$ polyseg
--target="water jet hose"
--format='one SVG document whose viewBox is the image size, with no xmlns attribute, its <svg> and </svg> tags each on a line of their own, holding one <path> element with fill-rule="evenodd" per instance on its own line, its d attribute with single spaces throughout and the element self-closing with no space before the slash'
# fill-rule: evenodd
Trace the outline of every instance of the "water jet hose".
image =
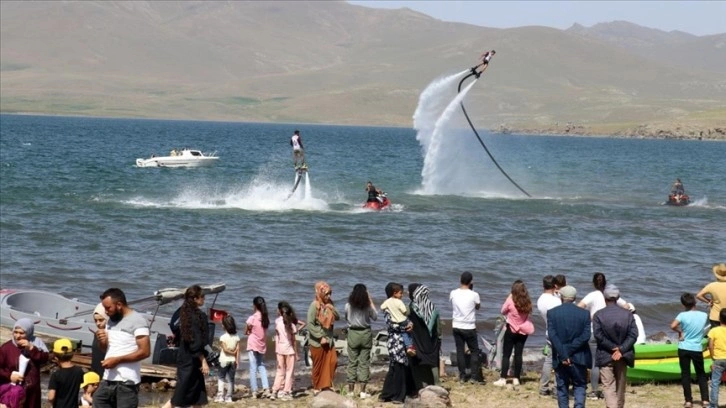
<svg viewBox="0 0 726 408">
<path fill-rule="evenodd" d="M 460 103 L 462 110 L 472 130 L 483 148 L 496 166 L 505 177 L 524 194 L 528 197 L 532 196 L 528 193 L 513 180 L 502 168 L 497 162 L 486 146 L 469 117 L 462 100 Z M 488 68 L 488 62 L 486 62 L 471 68 L 471 73 L 464 77 L 460 82 L 458 86 L 458 93 L 461 92 L 462 85 L 467 78 L 474 76 L 478 79 L 482 73 Z M 484 66 L 481 72 L 477 72 L 476 69 L 482 65 Z"/>
</svg>

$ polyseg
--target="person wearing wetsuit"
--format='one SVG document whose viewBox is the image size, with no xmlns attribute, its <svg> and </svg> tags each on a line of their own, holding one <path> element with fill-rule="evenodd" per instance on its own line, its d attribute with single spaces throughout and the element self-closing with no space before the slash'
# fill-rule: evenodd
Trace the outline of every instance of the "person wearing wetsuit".
<svg viewBox="0 0 726 408">
<path fill-rule="evenodd" d="M 290 144 L 293 149 L 293 154 L 294 166 L 297 170 L 298 166 L 298 158 L 301 162 L 301 166 L 305 164 L 304 149 L 301 136 L 299 130 L 295 130 L 293 136 L 291 137 Z"/>
<path fill-rule="evenodd" d="M 672 190 L 672 194 L 676 195 L 680 195 L 685 194 L 684 188 L 682 183 L 680 179 L 678 177 L 673 185 Z"/>
<path fill-rule="evenodd" d="M 367 182 L 366 190 L 368 194 L 367 202 L 379 202 L 378 197 L 378 189 L 376 189 L 374 185 L 373 187 L 371 180 Z"/>
</svg>

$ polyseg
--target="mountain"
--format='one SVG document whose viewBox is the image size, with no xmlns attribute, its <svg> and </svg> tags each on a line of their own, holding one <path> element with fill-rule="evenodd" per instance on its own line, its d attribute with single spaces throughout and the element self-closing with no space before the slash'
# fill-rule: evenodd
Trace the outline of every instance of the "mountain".
<svg viewBox="0 0 726 408">
<path fill-rule="evenodd" d="M 698 36 L 678 31 L 667 32 L 655 29 L 642 27 L 628 22 L 617 21 L 608 23 L 600 23 L 588 28 L 576 24 L 565 31 L 588 38 L 599 40 L 617 47 L 629 50 L 633 53 L 659 62 L 689 69 L 696 69 L 717 72 L 726 74 L 726 33 L 706 36 Z"/>
<path fill-rule="evenodd" d="M 467 96 L 467 109 L 479 127 L 543 131 L 566 128 L 580 133 L 615 133 L 646 126 L 683 126 L 703 129 L 726 128 L 726 76 L 718 55 L 721 36 L 697 37 L 682 33 L 665 33 L 628 24 L 563 30 L 541 27 L 497 29 L 441 21 L 408 9 L 388 10 L 366 8 L 339 1 L 313 2 L 198 2 L 144 1 L 24 2 L 0 1 L 0 111 L 110 116 L 245 121 L 409 126 L 421 91 L 434 79 L 470 68 L 484 49 L 498 50 L 488 70 Z M 701 62 L 692 70 L 677 61 L 682 54 L 661 58 L 660 49 L 676 50 L 690 43 L 688 59 Z M 650 43 L 639 50 L 630 45 L 635 37 Z"/>
</svg>

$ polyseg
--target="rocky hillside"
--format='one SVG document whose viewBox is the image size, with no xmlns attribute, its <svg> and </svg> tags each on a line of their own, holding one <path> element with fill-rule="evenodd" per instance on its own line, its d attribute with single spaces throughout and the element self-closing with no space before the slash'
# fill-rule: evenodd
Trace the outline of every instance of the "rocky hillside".
<svg viewBox="0 0 726 408">
<path fill-rule="evenodd" d="M 528 130 L 562 129 L 570 123 L 570 133 L 638 134 L 644 129 L 693 129 L 694 134 L 717 135 L 726 125 L 726 68 L 723 35 L 698 37 L 683 33 L 667 33 L 623 23 L 560 30 L 542 27 L 496 29 L 441 21 L 407 9 L 393 10 L 370 9 L 341 2 L 178 2 L 166 1 L 4 2 L 0 2 L 0 111 L 7 112 L 239 121 L 294 122 L 410 126 L 420 93 L 433 79 L 472 67 L 483 49 L 497 49 L 497 55 L 489 69 L 467 97 L 467 109 L 480 128 Z M 686 49 L 674 59 L 667 52 Z"/>
</svg>

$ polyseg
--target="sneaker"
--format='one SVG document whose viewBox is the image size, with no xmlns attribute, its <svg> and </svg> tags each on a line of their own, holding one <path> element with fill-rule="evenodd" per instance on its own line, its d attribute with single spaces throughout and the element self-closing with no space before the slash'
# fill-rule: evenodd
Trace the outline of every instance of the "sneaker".
<svg viewBox="0 0 726 408">
<path fill-rule="evenodd" d="M 514 387 L 518 387 L 520 384 L 520 383 L 519 379 L 515 378 L 512 380 L 512 384 Z"/>
<path fill-rule="evenodd" d="M 372 395 L 365 392 L 361 392 L 359 396 L 360 396 L 361 400 L 362 399 L 370 398 L 371 396 Z"/>
<path fill-rule="evenodd" d="M 278 398 L 282 401 L 292 401 L 293 399 L 293 397 L 291 393 L 290 393 L 284 392 L 286 393 L 280 393 L 278 396 Z"/>
<path fill-rule="evenodd" d="M 507 382 L 505 378 L 501 378 L 493 383 L 491 383 L 495 386 L 502 387 L 506 386 Z"/>
<path fill-rule="evenodd" d="M 252 399 L 258 399 L 259 397 L 257 391 L 252 391 L 250 397 Z"/>
<path fill-rule="evenodd" d="M 598 392 L 597 392 L 592 391 L 587 394 L 587 398 L 591 400 L 598 400 L 599 398 Z"/>
<path fill-rule="evenodd" d="M 274 400 L 282 394 L 274 391 L 269 395 L 269 399 L 272 400 Z"/>
<path fill-rule="evenodd" d="M 224 400 L 225 403 L 232 403 L 234 402 L 231 396 L 227 397 Z"/>
<path fill-rule="evenodd" d="M 539 393 L 540 396 L 548 396 L 552 394 L 552 391 L 549 389 L 543 389 L 545 390 L 540 390 Z"/>
<path fill-rule="evenodd" d="M 224 402 L 224 398 L 222 394 L 217 394 L 214 400 L 214 402 L 219 403 Z"/>
</svg>

